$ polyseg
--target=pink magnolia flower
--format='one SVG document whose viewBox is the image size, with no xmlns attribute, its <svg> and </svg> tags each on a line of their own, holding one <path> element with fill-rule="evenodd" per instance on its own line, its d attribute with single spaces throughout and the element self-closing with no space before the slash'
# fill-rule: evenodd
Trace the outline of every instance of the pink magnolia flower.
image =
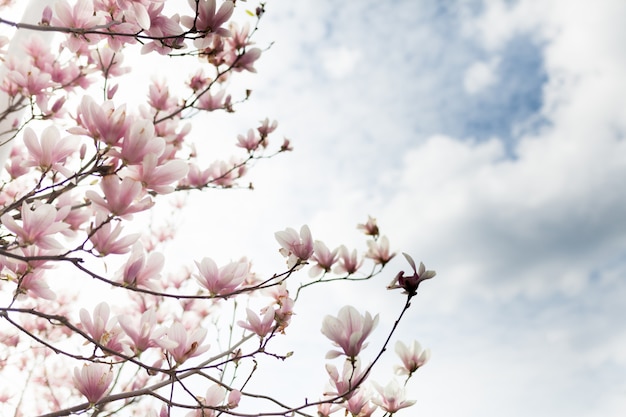
<svg viewBox="0 0 626 417">
<path fill-rule="evenodd" d="M 51 300 L 56 300 L 56 295 L 50 288 L 44 279 L 44 271 L 40 269 L 36 269 L 23 275 L 19 280 L 19 284 L 16 290 L 17 294 L 27 294 L 33 297 Z"/>
<path fill-rule="evenodd" d="M 323 242 L 315 240 L 314 245 L 314 255 L 310 258 L 317 263 L 312 266 L 308 273 L 312 277 L 316 277 L 323 273 L 329 272 L 332 268 L 338 258 L 338 254 L 337 256 L 338 248 L 331 251 L 328 248 Z"/>
<path fill-rule="evenodd" d="M 295 266 L 299 261 L 307 261 L 313 254 L 313 242 L 310 230 L 307 225 L 303 225 L 300 230 L 300 235 L 292 228 L 288 228 L 283 231 L 277 232 L 275 234 L 275 238 L 281 246 L 280 253 L 284 256 L 288 258 L 288 267 L 291 268 Z"/>
<path fill-rule="evenodd" d="M 238 406 L 241 396 L 241 392 L 237 390 L 231 390 L 226 398 L 227 389 L 222 386 L 217 384 L 212 384 L 207 390 L 204 399 L 201 399 L 201 403 L 205 408 L 195 410 L 187 414 L 186 417 L 214 417 L 223 414 L 223 409 L 230 409 L 235 408 Z"/>
<path fill-rule="evenodd" d="M 261 120 L 261 124 L 257 129 L 257 130 L 262 137 L 266 137 L 271 133 L 276 130 L 277 126 L 278 126 L 278 122 L 275 120 L 270 123 L 270 119 L 266 118 L 262 121 Z"/>
<path fill-rule="evenodd" d="M 147 10 L 150 20 L 149 29 L 145 30 L 145 34 L 154 38 L 155 40 L 147 43 L 142 47 L 141 52 L 145 54 L 154 51 L 160 54 L 167 54 L 173 49 L 179 49 L 184 47 L 184 40 L 182 37 L 183 30 L 180 25 L 180 19 L 177 14 L 169 17 L 162 13 L 165 3 L 166 2 L 154 3 L 149 4 Z"/>
<path fill-rule="evenodd" d="M 131 214 L 149 209 L 154 203 L 150 196 L 146 195 L 141 183 L 129 178 L 120 179 L 114 175 L 108 175 L 101 180 L 100 185 L 104 194 L 104 198 L 92 190 L 88 190 L 84 195 L 90 199 L 95 209 L 101 211 L 106 215 L 110 214 L 128 219 L 132 218 Z"/>
<path fill-rule="evenodd" d="M 82 325 L 96 342 L 116 352 L 121 352 L 125 349 L 120 340 L 121 334 L 121 329 L 117 325 L 117 321 L 114 317 L 110 317 L 110 309 L 107 303 L 101 302 L 94 308 L 92 317 L 89 315 L 88 311 L 83 308 L 79 313 Z"/>
<path fill-rule="evenodd" d="M 235 291 L 245 281 L 249 271 L 249 262 L 232 262 L 222 267 L 218 268 L 216 264 L 212 259 L 205 257 L 199 264 L 196 260 L 196 265 L 200 274 L 195 276 L 199 283 L 208 290 L 210 294 L 214 296 L 219 295 L 226 295 Z"/>
<path fill-rule="evenodd" d="M 242 54 L 236 57 L 234 62 L 233 67 L 235 71 L 239 72 L 244 70 L 249 72 L 256 73 L 256 69 L 254 68 L 254 64 L 260 57 L 262 53 L 261 49 L 257 48 L 251 48 Z"/>
<path fill-rule="evenodd" d="M 359 388 L 354 395 L 349 398 L 344 405 L 347 411 L 351 416 L 358 417 L 369 417 L 375 412 L 378 407 L 370 403 L 371 394 L 363 388 Z"/>
<path fill-rule="evenodd" d="M 395 255 L 395 253 L 390 253 L 389 248 L 389 242 L 386 236 L 382 236 L 378 241 L 373 240 L 367 241 L 368 250 L 365 257 L 369 258 L 373 260 L 375 264 L 379 264 L 383 266 L 391 260 Z"/>
<path fill-rule="evenodd" d="M 181 24 L 190 29 L 194 27 L 198 32 L 208 34 L 213 34 L 224 37 L 227 37 L 231 35 L 228 29 L 221 27 L 232 16 L 234 9 L 234 2 L 228 0 L 223 2 L 216 13 L 216 0 L 189 0 L 189 4 L 194 11 L 197 9 L 197 16 L 181 16 Z M 207 48 L 207 43 L 205 39 L 196 39 L 193 44 L 199 49 Z M 206 36 L 209 38 L 212 36 Z"/>
<path fill-rule="evenodd" d="M 31 65 L 24 63 L 13 65 L 13 69 L 6 74 L 7 88 L 7 92 L 14 90 L 20 91 L 24 96 L 42 96 L 45 90 L 53 86 L 52 78 L 51 74 Z"/>
<path fill-rule="evenodd" d="M 73 7 L 65 0 L 60 0 L 55 3 L 55 15 L 51 21 L 52 25 L 71 28 L 92 28 L 105 22 L 103 17 L 94 13 L 94 8 L 92 0 L 78 0 Z M 95 35 L 81 35 L 71 34 L 67 40 L 67 47 L 72 52 L 84 51 L 86 48 L 86 41 L 91 42 L 95 41 L 100 37 Z"/>
<path fill-rule="evenodd" d="M 170 96 L 170 91 L 165 81 L 153 81 L 149 87 L 148 103 L 157 111 L 166 111 L 176 105 L 177 99 L 178 98 Z"/>
<path fill-rule="evenodd" d="M 387 386 L 383 387 L 375 382 L 372 383 L 379 393 L 381 397 L 377 398 L 375 397 L 372 401 L 388 413 L 392 414 L 403 408 L 411 406 L 417 401 L 413 400 L 405 400 L 405 390 L 396 380 L 392 380 Z"/>
<path fill-rule="evenodd" d="M 341 376 L 336 367 L 331 364 L 326 364 L 326 369 L 330 377 L 330 382 L 336 391 L 324 393 L 326 395 L 334 395 L 343 397 L 345 399 L 349 399 L 355 394 L 356 390 L 367 377 L 366 370 L 361 370 L 361 364 L 359 360 L 353 361 L 355 362 L 345 361 L 344 364 Z"/>
<path fill-rule="evenodd" d="M 159 280 L 161 276 L 160 272 L 163 268 L 165 259 L 162 253 L 158 252 L 151 252 L 147 257 L 141 242 L 134 245 L 132 253 L 120 273 L 122 282 L 127 285 L 133 287 L 142 287 L 160 291 L 161 287 Z"/>
<path fill-rule="evenodd" d="M 43 172 L 54 170 L 59 172 L 68 178 L 72 173 L 64 165 L 68 157 L 78 150 L 78 138 L 72 136 L 61 139 L 58 129 L 54 126 L 48 126 L 42 133 L 39 140 L 36 134 L 30 127 L 26 127 L 24 131 L 24 142 L 29 152 L 30 166 L 37 166 Z"/>
<path fill-rule="evenodd" d="M 357 229 L 362 230 L 365 234 L 370 236 L 377 237 L 379 234 L 379 229 L 376 222 L 376 219 L 368 215 L 368 219 L 366 223 L 357 225 Z"/>
<path fill-rule="evenodd" d="M 110 254 L 121 254 L 126 253 L 130 250 L 132 245 L 139 239 L 140 235 L 139 233 L 128 235 L 124 237 L 119 237 L 123 229 L 121 224 L 119 223 L 113 228 L 111 221 L 105 223 L 105 219 L 99 214 L 96 215 L 96 224 L 91 229 L 96 231 L 91 235 L 89 239 L 93 245 L 94 249 L 102 256 Z"/>
<path fill-rule="evenodd" d="M 140 165 L 135 165 L 128 168 L 125 175 L 141 182 L 143 186 L 146 190 L 151 190 L 159 194 L 166 194 L 174 191 L 173 183 L 183 178 L 187 173 L 189 168 L 187 163 L 182 160 L 171 160 L 159 165 L 158 157 L 154 154 L 147 154 Z"/>
<path fill-rule="evenodd" d="M 327 315 L 323 321 L 321 332 L 343 351 L 330 350 L 325 357 L 329 359 L 345 354 L 352 362 L 359 354 L 367 345 L 364 341 L 378 324 L 378 314 L 373 319 L 367 311 L 363 317 L 353 306 L 345 306 L 339 312 L 337 317 Z"/>
<path fill-rule="evenodd" d="M 419 368 L 425 364 L 430 358 L 431 354 L 430 349 L 423 350 L 419 342 L 415 340 L 411 345 L 407 346 L 402 341 L 396 341 L 395 350 L 404 365 L 395 367 L 398 374 L 411 375 Z"/>
<path fill-rule="evenodd" d="M 120 106 L 116 110 L 112 101 L 106 101 L 103 103 L 97 103 L 88 95 L 84 95 L 79 106 L 77 121 L 81 127 L 77 127 L 70 129 L 70 133 L 81 134 L 87 135 L 112 146 L 118 145 L 122 137 L 124 137 L 129 126 L 129 122 L 126 117 L 126 110 L 125 105 Z"/>
<path fill-rule="evenodd" d="M 249 308 L 246 309 L 247 313 L 247 321 L 238 321 L 237 324 L 241 327 L 256 333 L 259 337 L 263 338 L 273 329 L 274 325 L 274 317 L 275 313 L 272 307 L 266 309 L 264 314 L 262 318 L 261 318 Z"/>
<path fill-rule="evenodd" d="M 58 221 L 57 216 L 58 213 L 55 207 L 49 204 L 41 204 L 33 208 L 29 207 L 25 201 L 21 209 L 22 225 L 20 226 L 13 218 L 11 214 L 6 213 L 0 217 L 0 222 L 10 231 L 16 234 L 18 241 L 21 245 L 36 245 L 44 249 L 62 248 L 61 244 L 54 239 L 52 235 L 70 228 L 68 224 Z"/>
<path fill-rule="evenodd" d="M 351 252 L 350 253 L 345 245 L 341 245 L 338 249 L 338 260 L 337 265 L 334 269 L 333 272 L 338 275 L 345 274 L 351 275 L 358 271 L 361 266 L 363 262 L 363 259 L 359 259 L 356 249 Z"/>
<path fill-rule="evenodd" d="M 257 137 L 253 129 L 249 129 L 246 135 L 237 135 L 238 142 L 236 146 L 246 149 L 250 153 L 258 148 L 261 143 L 261 138 Z"/>
<path fill-rule="evenodd" d="M 156 342 L 169 353 L 178 366 L 190 358 L 201 354 L 205 352 L 209 349 L 209 345 L 200 345 L 204 340 L 206 336 L 207 330 L 201 327 L 191 332 L 184 327 L 180 322 L 174 322 L 167 331 L 166 337 L 162 340 Z M 171 342 L 176 344 L 174 348 Z"/>
<path fill-rule="evenodd" d="M 403 254 L 409 263 L 414 271 L 413 275 L 407 276 L 404 275 L 404 271 L 400 271 L 394 278 L 387 288 L 392 289 L 401 288 L 405 290 L 405 293 L 412 297 L 412 296 L 416 295 L 418 287 L 422 281 L 432 278 L 437 275 L 435 271 L 426 270 L 424 265 L 421 261 L 420 264 L 419 269 L 416 269 L 415 263 L 412 258 L 412 257 L 405 253 Z"/>
<path fill-rule="evenodd" d="M 140 164 L 146 156 L 151 155 L 158 157 L 163 153 L 166 145 L 164 139 L 156 136 L 154 126 L 152 122 L 147 120 L 136 120 L 130 124 L 125 134 L 120 151 L 111 151 L 111 154 L 120 157 L 126 164 L 133 165 Z"/>
<path fill-rule="evenodd" d="M 86 397 L 90 404 L 95 404 L 101 399 L 107 391 L 113 379 L 114 375 L 111 369 L 111 366 L 103 363 L 93 363 L 91 364 L 86 364 L 81 368 L 74 368 L 74 374 L 73 379 L 75 387 Z"/>
<path fill-rule="evenodd" d="M 156 328 L 157 320 L 156 314 L 153 307 L 142 313 L 140 319 L 133 315 L 119 315 L 118 320 L 121 327 L 132 342 L 132 349 L 137 355 L 152 347 L 165 346 L 172 349 L 176 347 L 177 343 L 169 340 L 169 344 L 160 338 L 165 334 L 165 328 Z"/>
</svg>

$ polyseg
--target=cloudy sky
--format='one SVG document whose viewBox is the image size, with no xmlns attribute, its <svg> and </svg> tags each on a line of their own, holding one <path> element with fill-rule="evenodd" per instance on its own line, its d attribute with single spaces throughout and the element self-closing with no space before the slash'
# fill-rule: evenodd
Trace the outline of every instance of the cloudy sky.
<svg viewBox="0 0 626 417">
<path fill-rule="evenodd" d="M 254 90 L 252 99 L 228 125 L 215 121 L 232 138 L 266 116 L 280 121 L 278 134 L 292 138 L 295 152 L 258 165 L 251 175 L 256 191 L 210 192 L 194 199 L 179 232 L 193 243 L 184 253 L 191 259 L 209 255 L 222 260 L 250 254 L 260 271 L 274 271 L 283 265 L 272 236 L 275 231 L 308 223 L 315 237 L 334 247 L 342 243 L 366 249 L 354 225 L 373 215 L 395 251 L 406 251 L 439 274 L 424 284 L 397 336 L 406 342 L 415 339 L 433 350 L 432 360 L 409 385 L 409 397 L 419 402 L 404 415 L 485 417 L 520 416 L 621 417 L 626 404 L 626 196 L 623 190 L 626 177 L 626 25 L 626 3 L 620 0 L 440 1 L 415 0 L 307 1 L 269 0 L 257 42 L 261 45 L 274 44 L 257 65 L 258 74 L 246 80 Z M 329 344 L 318 331 L 322 318 L 347 303 L 382 315 L 376 338 L 364 353 L 371 355 L 399 312 L 404 298 L 383 288 L 397 271 L 408 267 L 398 256 L 384 276 L 365 286 L 319 287 L 304 295 L 290 332 L 301 346 L 292 359 L 298 376 L 287 381 L 295 395 L 316 396 L 325 380 L 323 355 Z M 388 364 L 396 363 L 390 348 Z"/>
<path fill-rule="evenodd" d="M 408 252 L 439 273 L 436 279 L 426 283 L 399 332 L 404 340 L 416 339 L 433 350 L 433 359 L 409 386 L 409 397 L 419 400 L 409 414 L 435 416 L 621 416 L 626 408 L 626 283 L 626 196 L 623 190 L 626 177 L 626 81 L 625 25 L 626 3 L 620 1 L 357 1 L 269 2 L 259 39 L 276 42 L 258 65 L 253 104 L 241 114 L 253 121 L 266 116 L 280 120 L 280 133 L 292 138 L 296 151 L 257 168 L 254 193 L 232 198 L 245 236 L 233 234 L 231 247 L 258 253 L 258 236 L 271 237 L 274 230 L 309 223 L 315 236 L 333 246 L 345 242 L 360 244 L 353 224 L 375 215 L 395 250 Z M 386 276 L 370 288 L 320 289 L 304 299 L 318 312 L 312 323 L 347 302 L 381 314 L 380 335 L 399 311 L 402 297 L 382 291 L 389 277 L 406 265 L 397 257 Z M 222 220 L 208 222 L 219 233 Z M 320 372 L 312 369 L 306 380 Z"/>
</svg>

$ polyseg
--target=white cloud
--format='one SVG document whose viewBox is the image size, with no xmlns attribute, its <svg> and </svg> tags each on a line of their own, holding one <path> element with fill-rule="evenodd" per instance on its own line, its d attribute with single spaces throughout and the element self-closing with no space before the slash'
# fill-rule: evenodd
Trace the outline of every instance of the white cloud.
<svg viewBox="0 0 626 417">
<path fill-rule="evenodd" d="M 361 55 L 360 51 L 356 49 L 341 46 L 336 48 L 330 48 L 322 51 L 321 57 L 323 66 L 330 77 L 340 79 L 345 77 L 352 73 L 355 67 L 359 62 Z"/>
<path fill-rule="evenodd" d="M 480 92 L 496 83 L 498 80 L 497 70 L 498 66 L 498 59 L 493 58 L 489 62 L 479 61 L 474 62 L 466 71 L 464 75 L 463 84 L 466 92 L 470 94 L 475 94 Z"/>
</svg>

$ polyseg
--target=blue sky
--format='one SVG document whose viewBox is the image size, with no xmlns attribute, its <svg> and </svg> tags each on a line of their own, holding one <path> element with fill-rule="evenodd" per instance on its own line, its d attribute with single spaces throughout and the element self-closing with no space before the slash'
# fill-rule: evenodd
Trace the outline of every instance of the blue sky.
<svg viewBox="0 0 626 417">
<path fill-rule="evenodd" d="M 307 1 L 269 0 L 257 42 L 261 45 L 276 42 L 257 65 L 258 74 L 243 81 L 254 90 L 253 100 L 229 121 L 209 120 L 229 139 L 266 117 L 279 119 L 279 133 L 292 139 L 296 151 L 255 167 L 252 177 L 256 191 L 211 192 L 192 198 L 179 234 L 193 243 L 177 254 L 186 262 L 206 256 L 226 260 L 251 255 L 259 271 L 274 272 L 283 265 L 272 236 L 276 230 L 310 224 L 314 237 L 334 246 L 343 243 L 365 249 L 355 225 L 373 214 L 396 252 L 405 251 L 439 273 L 424 285 L 397 336 L 406 341 L 416 339 L 433 351 L 432 360 L 409 385 L 409 397 L 419 402 L 403 415 L 507 417 L 525 416 L 618 417 L 626 407 L 626 306 L 626 196 L 622 190 L 626 171 L 626 53 L 623 47 L 626 40 L 626 4 L 620 0 L 439 1 Z M 366 353 L 371 356 L 402 304 L 401 295 L 383 290 L 397 270 L 408 268 L 398 256 L 384 276 L 364 286 L 317 287 L 304 297 L 288 333 L 297 341 L 296 353 L 283 372 L 297 372 L 278 393 L 288 399 L 318 396 L 326 379 L 323 355 L 330 346 L 318 330 L 324 317 L 348 303 L 381 315 L 381 326 Z M 218 147 L 198 129 L 199 148 L 212 152 Z M 397 363 L 390 349 L 386 364 Z M 379 382 L 390 376 L 382 372 Z"/>
</svg>

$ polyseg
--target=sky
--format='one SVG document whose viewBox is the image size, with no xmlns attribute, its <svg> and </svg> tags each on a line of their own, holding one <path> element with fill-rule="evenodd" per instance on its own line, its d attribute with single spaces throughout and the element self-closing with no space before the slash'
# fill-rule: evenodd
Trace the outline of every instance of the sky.
<svg viewBox="0 0 626 417">
<path fill-rule="evenodd" d="M 435 279 L 425 282 L 393 340 L 418 341 L 433 351 L 431 360 L 408 385 L 408 397 L 418 402 L 403 415 L 488 417 L 523 416 L 618 417 L 626 407 L 626 221 L 624 183 L 626 176 L 626 67 L 625 3 L 621 0 L 437 1 L 308 1 L 268 0 L 257 41 L 260 46 L 273 44 L 256 65 L 258 73 L 244 80 L 253 90 L 252 100 L 227 122 L 210 120 L 223 137 L 234 137 L 267 116 L 280 122 L 278 134 L 291 138 L 295 152 L 258 164 L 250 175 L 255 191 L 208 192 L 191 198 L 178 232 L 190 245 L 171 249 L 182 262 L 209 256 L 221 261 L 250 255 L 259 271 L 272 272 L 284 265 L 273 237 L 275 231 L 308 223 L 315 237 L 333 247 L 342 243 L 365 250 L 364 240 L 354 226 L 372 214 L 395 252 L 406 252 L 438 272 Z M 401 308 L 405 298 L 384 288 L 398 270 L 409 268 L 398 255 L 385 273 L 366 285 L 318 286 L 305 294 L 288 333 L 296 343 L 294 359 L 268 377 L 288 396 L 316 397 L 326 379 L 323 354 L 331 347 L 318 330 L 325 314 L 335 314 L 344 303 L 381 315 L 379 327 L 364 355 L 372 357 Z M 199 149 L 218 152 L 210 134 Z M 390 348 L 384 363 L 398 363 Z"/>
<path fill-rule="evenodd" d="M 432 359 L 409 385 L 409 397 L 419 401 L 406 415 L 451 416 L 621 416 L 626 408 L 626 304 L 626 196 L 622 190 L 626 176 L 625 29 L 626 2 L 618 1 L 409 1 L 309 2 L 269 1 L 259 39 L 276 42 L 257 65 L 253 101 L 242 117 L 258 120 L 266 116 L 280 120 L 280 133 L 293 139 L 294 153 L 256 167 L 253 194 L 234 198 L 224 217 L 238 206 L 243 235 L 232 234 L 232 248 L 253 252 L 258 246 L 256 237 L 308 223 L 315 236 L 332 246 L 344 242 L 360 244 L 353 225 L 373 215 L 397 252 L 405 251 L 439 274 L 424 284 L 398 334 L 404 340 L 416 339 L 433 351 Z M 370 287 L 320 288 L 305 299 L 319 313 L 301 318 L 304 323 L 292 330 L 306 343 L 325 343 L 314 334 L 324 314 L 333 314 L 346 302 L 381 314 L 380 338 L 399 311 L 403 298 L 383 289 L 395 272 L 408 266 L 397 256 L 386 275 Z M 319 370 L 309 364 L 307 379 L 317 380 Z M 208 229 L 219 236 L 221 218 Z M 363 353 L 374 354 L 374 344 Z"/>
</svg>

